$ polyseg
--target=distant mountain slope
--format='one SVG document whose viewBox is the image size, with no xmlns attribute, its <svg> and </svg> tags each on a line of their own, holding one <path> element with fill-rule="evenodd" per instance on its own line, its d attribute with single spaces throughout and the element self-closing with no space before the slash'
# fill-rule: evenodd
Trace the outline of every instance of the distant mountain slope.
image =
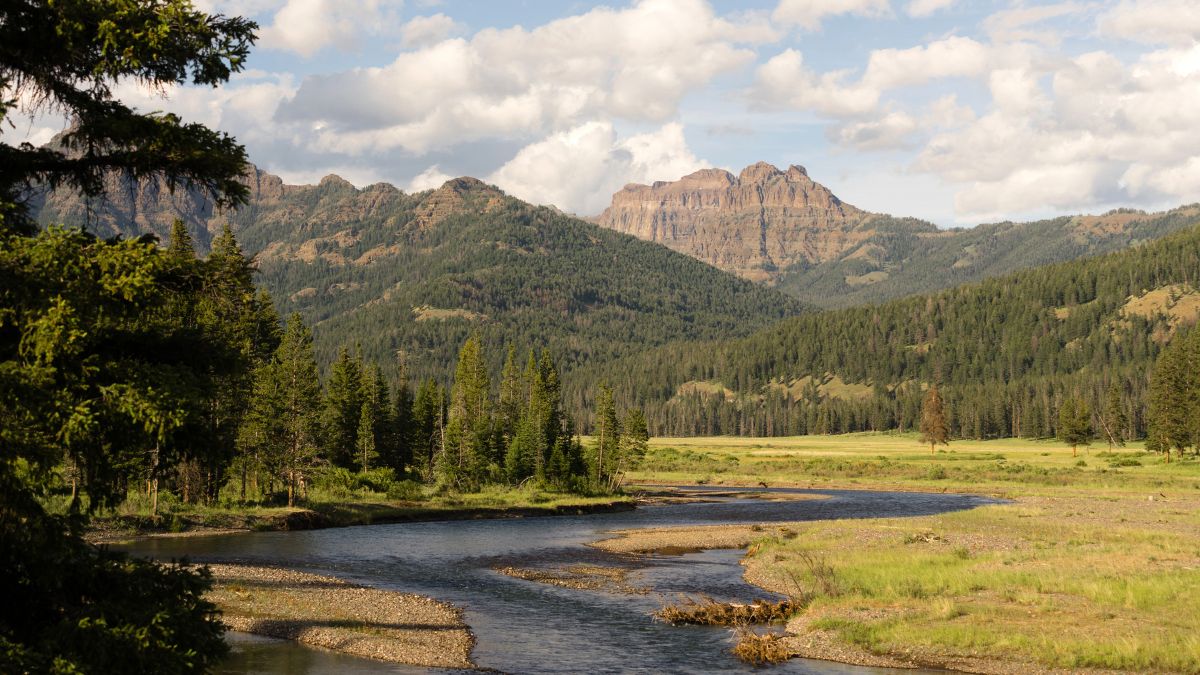
<svg viewBox="0 0 1200 675">
<path fill-rule="evenodd" d="M 613 196 L 612 205 L 593 220 L 603 226 L 656 242 L 743 277 L 774 286 L 811 304 L 824 307 L 842 307 L 933 291 L 1031 267 L 1114 251 L 1179 230 L 1200 213 L 1198 205 L 1159 214 L 1122 210 L 1099 216 L 1066 217 L 1029 223 L 1000 223 L 944 231 L 925 221 L 868 213 L 839 200 L 830 190 L 811 179 L 802 167 L 792 166 L 785 172 L 762 162 L 744 169 L 738 177 L 719 169 L 702 170 L 672 182 L 627 186 Z"/>
<path fill-rule="evenodd" d="M 1129 422 L 1125 435 L 1144 433 L 1145 391 L 1154 358 L 1171 337 L 1195 324 L 1200 313 L 1200 215 L 1190 229 L 1114 254 L 1041 267 L 944 291 L 867 306 L 811 314 L 782 321 L 747 338 L 703 344 L 673 345 L 583 371 L 568 382 L 568 389 L 583 388 L 591 380 L 606 378 L 615 383 L 617 398 L 645 405 L 654 433 L 673 435 L 728 433 L 752 435 L 837 432 L 915 427 L 924 388 L 939 380 L 949 405 L 954 433 L 969 437 L 1054 435 L 1058 406 L 1065 397 L 1083 397 L 1095 413 L 1104 410 L 1110 386 L 1115 382 Z"/>
<path fill-rule="evenodd" d="M 462 341 L 472 332 L 481 334 L 495 363 L 502 359 L 501 343 L 550 347 L 567 367 L 627 355 L 675 340 L 708 340 L 746 334 L 805 309 L 796 299 L 730 275 L 688 257 L 545 208 L 526 204 L 472 178 L 455 179 L 435 190 L 410 195 L 383 183 L 359 190 L 334 175 L 313 186 L 286 186 L 278 178 L 257 170 L 251 173 L 251 203 L 232 214 L 215 214 L 206 201 L 186 192 L 170 196 L 152 186 L 122 187 L 92 215 L 92 228 L 103 233 L 165 232 L 176 215 L 184 217 L 202 242 L 227 218 L 247 251 L 257 254 L 261 283 L 272 293 L 283 312 L 299 311 L 313 324 L 321 358 L 328 360 L 338 345 L 358 343 L 371 359 L 392 360 L 403 351 L 415 373 L 445 376 Z M 49 195 L 41 212 L 41 219 L 79 223 L 85 209 L 65 195 Z"/>
</svg>

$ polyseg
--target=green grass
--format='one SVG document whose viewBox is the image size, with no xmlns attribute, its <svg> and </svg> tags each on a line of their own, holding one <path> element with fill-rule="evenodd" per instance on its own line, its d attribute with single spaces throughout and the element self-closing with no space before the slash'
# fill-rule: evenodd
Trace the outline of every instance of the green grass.
<svg viewBox="0 0 1200 675">
<path fill-rule="evenodd" d="M 1088 667 L 1160 672 L 1200 672 L 1200 565 L 1200 543 L 1195 522 L 1169 499 L 1149 503 L 1129 497 L 1101 503 L 1078 497 L 1043 497 L 1028 505 L 1003 505 L 925 518 L 819 522 L 802 525 L 794 540 L 765 539 L 752 547 L 752 563 L 781 588 L 797 584 L 816 595 L 804 617 L 810 628 L 829 630 L 846 642 L 879 654 L 911 654 L 931 664 L 955 658 L 1013 659 L 1056 668 Z M 822 592 L 811 571 L 813 558 L 821 560 L 836 580 L 833 592 Z M 1194 497 L 1186 506 L 1198 506 Z"/>
<path fill-rule="evenodd" d="M 1010 494 L 1044 493 L 1066 487 L 1122 491 L 1156 489 L 1200 489 L 1200 461 L 1191 456 L 1165 463 L 1160 455 L 1145 452 L 1139 443 L 1109 451 L 1106 445 L 1080 450 L 1076 458 L 1068 447 L 1056 442 L 1009 439 L 983 441 L 955 441 L 931 454 L 915 434 L 863 433 L 846 435 L 773 438 L 710 437 L 652 439 L 645 462 L 629 476 L 631 480 L 672 482 L 796 484 L 806 486 L 876 487 L 899 486 L 940 491 L 965 489 Z"/>
<path fill-rule="evenodd" d="M 396 498 L 397 491 L 377 492 L 366 489 L 355 490 L 314 488 L 306 499 L 295 507 L 240 504 L 228 494 L 219 505 L 184 504 L 168 493 L 160 493 L 158 518 L 151 518 L 148 500 L 143 492 L 131 492 L 128 499 L 118 508 L 97 515 L 93 520 L 95 529 L 114 533 L 177 532 L 207 528 L 265 530 L 290 529 L 300 522 L 305 527 L 347 526 L 394 521 L 452 519 L 460 517 L 484 517 L 512 512 L 524 514 L 553 513 L 556 509 L 589 508 L 631 500 L 621 496 L 587 496 L 543 490 L 532 486 L 521 488 L 491 486 L 474 493 L 459 493 L 413 483 L 402 491 L 403 499 Z M 65 503 L 50 508 L 65 508 Z"/>
<path fill-rule="evenodd" d="M 799 535 L 791 539 L 763 538 L 749 549 L 749 576 L 775 590 L 813 598 L 792 629 L 829 631 L 847 645 L 936 666 L 985 661 L 1007 661 L 1044 668 L 1109 668 L 1135 671 L 1200 673 L 1200 525 L 1200 462 L 1191 457 L 1168 464 L 1136 443 L 1124 448 L 1093 447 L 1073 456 L 1070 448 L 1056 442 L 1020 440 L 956 441 L 932 454 L 913 434 L 881 433 L 783 438 L 657 438 L 632 480 L 717 484 L 929 490 L 995 494 L 1015 499 L 1014 503 L 921 518 L 826 521 L 793 524 Z"/>
</svg>

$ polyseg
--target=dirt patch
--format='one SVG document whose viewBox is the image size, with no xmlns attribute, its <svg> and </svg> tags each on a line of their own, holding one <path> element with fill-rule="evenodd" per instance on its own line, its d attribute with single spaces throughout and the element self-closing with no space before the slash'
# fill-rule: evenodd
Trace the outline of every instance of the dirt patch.
<svg viewBox="0 0 1200 675">
<path fill-rule="evenodd" d="M 335 578 L 277 568 L 237 565 L 211 565 L 216 584 L 207 597 L 222 610 L 224 623 L 234 630 L 291 640 L 356 656 L 429 667 L 473 668 L 470 655 L 474 640 L 458 608 L 426 597 L 358 586 Z"/>
</svg>

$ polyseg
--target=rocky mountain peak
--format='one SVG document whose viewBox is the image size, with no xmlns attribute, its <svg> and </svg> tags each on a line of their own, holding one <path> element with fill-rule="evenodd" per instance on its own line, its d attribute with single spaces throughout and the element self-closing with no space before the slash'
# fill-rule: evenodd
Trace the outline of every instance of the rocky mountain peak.
<svg viewBox="0 0 1200 675">
<path fill-rule="evenodd" d="M 598 224 L 662 244 L 754 281 L 771 281 L 787 268 L 800 263 L 819 263 L 838 258 L 872 233 L 861 227 L 872 215 L 841 201 L 830 190 L 812 180 L 803 166 L 791 165 L 786 172 L 769 163 L 759 162 L 744 168 L 736 177 L 721 169 L 703 169 L 673 181 L 660 181 L 650 185 L 629 185 L 614 195 L 611 206 L 594 219 Z"/>
<path fill-rule="evenodd" d="M 318 185 L 318 187 L 326 189 L 355 189 L 351 183 L 345 179 L 335 174 L 329 174 L 321 179 Z"/>
<path fill-rule="evenodd" d="M 758 162 L 743 169 L 738 177 L 738 181 L 742 183 L 762 183 L 774 177 L 783 175 L 783 172 L 773 165 L 765 162 Z"/>
</svg>

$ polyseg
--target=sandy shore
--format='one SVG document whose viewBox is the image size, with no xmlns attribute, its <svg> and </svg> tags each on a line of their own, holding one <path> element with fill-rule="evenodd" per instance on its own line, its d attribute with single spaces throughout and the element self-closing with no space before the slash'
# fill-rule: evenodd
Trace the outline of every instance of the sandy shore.
<svg viewBox="0 0 1200 675">
<path fill-rule="evenodd" d="M 334 578 L 277 568 L 237 565 L 217 564 L 210 566 L 216 583 L 207 597 L 222 610 L 224 623 L 234 630 L 296 641 L 357 656 L 427 667 L 472 668 L 471 651 L 475 640 L 463 620 L 461 609 L 426 597 L 359 586 Z"/>
</svg>

